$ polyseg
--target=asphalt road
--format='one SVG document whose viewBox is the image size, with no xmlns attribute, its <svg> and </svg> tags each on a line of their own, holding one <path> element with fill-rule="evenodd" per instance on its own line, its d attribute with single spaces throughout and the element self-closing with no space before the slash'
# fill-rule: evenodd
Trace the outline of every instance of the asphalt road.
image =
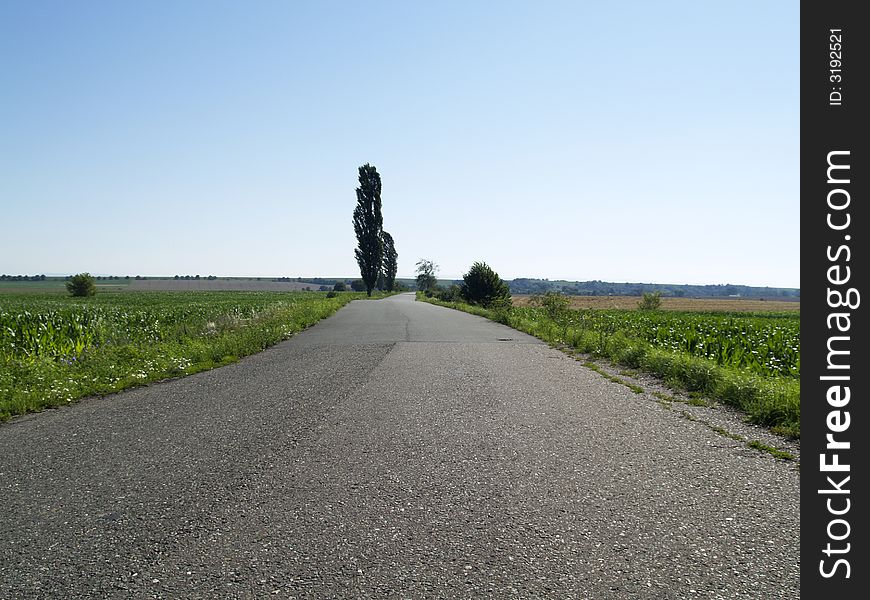
<svg viewBox="0 0 870 600">
<path fill-rule="evenodd" d="M 0 426 L 0 598 L 292 598 L 676 598 L 770 599 L 799 598 L 799 481 L 795 465 L 749 449 L 592 372 L 565 355 L 521 333 L 477 317 L 422 303 L 404 295 L 377 301 L 358 301 L 289 341 L 224 368 L 22 418 Z"/>
</svg>

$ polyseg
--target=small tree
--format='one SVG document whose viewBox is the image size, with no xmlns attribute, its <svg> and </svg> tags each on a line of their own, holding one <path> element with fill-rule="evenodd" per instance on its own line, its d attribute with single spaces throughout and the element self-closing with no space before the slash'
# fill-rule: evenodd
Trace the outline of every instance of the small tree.
<svg viewBox="0 0 870 600">
<path fill-rule="evenodd" d="M 353 213 L 353 223 L 358 245 L 355 251 L 355 256 L 360 269 L 361 276 L 369 296 L 376 285 L 378 277 L 381 273 L 383 256 L 381 198 L 381 179 L 375 167 L 367 163 L 359 168 L 359 186 L 356 190 L 357 200 L 357 205 Z"/>
<path fill-rule="evenodd" d="M 366 287 L 365 283 L 361 280 L 353 280 L 350 285 L 352 290 L 357 292 L 362 291 L 366 291 Z"/>
<path fill-rule="evenodd" d="M 96 294 L 96 289 L 93 277 L 89 273 L 85 272 L 72 276 L 66 283 L 66 287 L 68 291 L 72 296 L 83 297 L 92 296 Z"/>
<path fill-rule="evenodd" d="M 344 282 L 341 281 L 336 283 L 333 287 L 333 291 L 338 292 L 342 292 L 346 291 L 346 286 Z"/>
<path fill-rule="evenodd" d="M 424 292 L 433 292 L 437 287 L 437 277 L 438 265 L 432 261 L 425 259 L 420 259 L 416 264 L 417 275 L 416 280 L 417 289 Z"/>
<path fill-rule="evenodd" d="M 641 310 L 656 310 L 660 308 L 661 304 L 661 291 L 657 291 L 652 293 L 643 293 L 642 299 L 638 304 L 638 308 Z"/>
<path fill-rule="evenodd" d="M 392 237 L 387 231 L 382 232 L 383 254 L 383 266 L 382 270 L 384 279 L 384 289 L 391 292 L 395 286 L 395 280 L 397 272 L 397 261 L 398 255 L 395 249 L 394 241 Z"/>
<path fill-rule="evenodd" d="M 551 290 L 547 292 L 542 296 L 535 295 L 530 299 L 531 304 L 543 307 L 547 312 L 550 317 L 555 318 L 562 312 L 567 309 L 570 304 L 570 299 L 560 292 Z"/>
<path fill-rule="evenodd" d="M 484 262 L 475 262 L 467 273 L 463 276 L 462 295 L 468 303 L 491 308 L 501 308 L 509 305 L 511 297 L 508 285 Z"/>
</svg>

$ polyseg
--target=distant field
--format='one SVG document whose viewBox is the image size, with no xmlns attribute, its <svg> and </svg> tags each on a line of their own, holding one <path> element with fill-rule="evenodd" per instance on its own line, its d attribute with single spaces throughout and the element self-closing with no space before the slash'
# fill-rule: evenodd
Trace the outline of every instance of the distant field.
<svg viewBox="0 0 870 600">
<path fill-rule="evenodd" d="M 302 291 L 307 288 L 313 291 L 319 290 L 319 284 L 299 282 L 281 282 L 266 280 L 245 279 L 189 280 L 161 279 L 149 279 L 145 280 L 132 280 L 127 290 L 132 291 L 258 291 L 262 292 L 287 291 Z"/>
<path fill-rule="evenodd" d="M 21 294 L 66 293 L 65 279 L 56 278 L 58 279 L 48 279 L 44 281 L 0 281 L 0 294 Z M 130 281 L 121 279 L 122 280 L 97 280 L 95 283 L 98 293 L 109 291 L 120 291 L 126 289 Z"/>
<path fill-rule="evenodd" d="M 707 312 L 729 312 L 800 311 L 800 301 L 792 301 L 731 298 L 727 299 L 707 298 L 662 298 L 662 309 L 674 311 Z M 569 296 L 571 301 L 570 308 L 575 309 L 636 309 L 641 298 L 633 296 Z M 526 295 L 513 296 L 513 306 L 522 307 L 530 306 L 530 296 Z"/>
<path fill-rule="evenodd" d="M 321 284 L 298 282 L 279 282 L 266 279 L 261 280 L 240 278 L 227 278 L 214 280 L 202 279 L 198 280 L 152 279 L 142 279 L 96 280 L 97 293 L 119 291 L 236 291 L 283 292 L 307 290 L 318 291 Z M 65 280 L 59 278 L 42 281 L 0 281 L 0 294 L 59 293 L 66 293 Z"/>
<path fill-rule="evenodd" d="M 13 294 L 42 293 L 59 293 L 67 291 L 63 280 L 47 280 L 45 281 L 0 281 L 0 293 Z"/>
</svg>

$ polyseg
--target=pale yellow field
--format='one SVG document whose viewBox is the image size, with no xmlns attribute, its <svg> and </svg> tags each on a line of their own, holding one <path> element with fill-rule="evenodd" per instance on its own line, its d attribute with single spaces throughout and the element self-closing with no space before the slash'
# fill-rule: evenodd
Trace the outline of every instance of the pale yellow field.
<svg viewBox="0 0 870 600">
<path fill-rule="evenodd" d="M 665 310 L 684 311 L 707 311 L 714 312 L 747 311 L 800 311 L 800 301 L 762 300 L 758 299 L 672 298 L 662 298 L 661 308 Z M 570 307 L 574 309 L 585 309 L 589 308 L 606 309 L 636 309 L 641 298 L 633 296 L 568 296 L 571 301 Z M 525 295 L 513 296 L 513 306 L 529 306 L 531 296 Z"/>
</svg>

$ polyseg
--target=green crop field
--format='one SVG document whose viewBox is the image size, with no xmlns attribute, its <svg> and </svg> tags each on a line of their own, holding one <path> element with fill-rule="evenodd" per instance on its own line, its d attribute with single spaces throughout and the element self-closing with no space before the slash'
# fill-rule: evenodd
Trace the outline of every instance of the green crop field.
<svg viewBox="0 0 870 600">
<path fill-rule="evenodd" d="M 88 395 L 109 393 L 152 381 L 196 372 L 231 362 L 282 340 L 328 316 L 351 300 L 366 297 L 363 293 L 340 293 L 331 299 L 318 292 L 126 292 L 122 293 L 98 293 L 95 297 L 79 299 L 53 293 L 0 294 L 0 420 L 19 414 L 68 403 Z"/>
<path fill-rule="evenodd" d="M 540 307 L 518 306 L 496 311 L 460 303 L 446 303 L 417 294 L 420 299 L 494 319 L 565 349 L 608 359 L 618 364 L 659 376 L 674 388 L 732 405 L 746 412 L 749 420 L 791 437 L 800 437 L 800 316 L 798 312 L 694 312 L 593 309 L 571 310 L 550 310 Z"/>
<path fill-rule="evenodd" d="M 561 313 L 552 320 L 566 331 L 588 331 L 610 335 L 617 332 L 646 341 L 654 347 L 708 359 L 720 366 L 732 367 L 765 377 L 787 377 L 797 379 L 800 375 L 800 316 L 794 313 L 705 313 L 622 310 L 568 310 Z M 519 319 L 537 320 L 541 309 L 519 308 L 513 309 Z M 569 339 L 559 340 L 573 344 L 569 333 Z"/>
</svg>

